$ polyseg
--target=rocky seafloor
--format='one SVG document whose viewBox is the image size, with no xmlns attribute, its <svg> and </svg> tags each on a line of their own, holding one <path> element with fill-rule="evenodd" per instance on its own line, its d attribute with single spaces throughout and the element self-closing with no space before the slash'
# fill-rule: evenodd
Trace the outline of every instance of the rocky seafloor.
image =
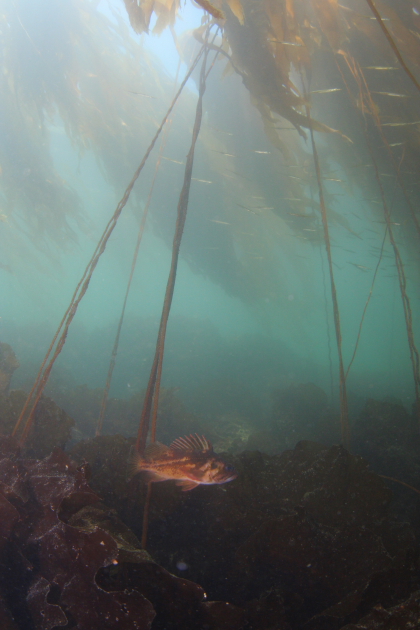
<svg viewBox="0 0 420 630">
<path fill-rule="evenodd" d="M 352 454 L 341 446 L 302 440 L 293 448 L 269 455 L 257 450 L 234 451 L 223 455 L 237 468 L 239 478 L 225 485 L 203 486 L 185 494 L 171 482 L 153 484 L 147 552 L 139 545 L 146 488 L 140 476 L 127 483 L 127 462 L 134 439 L 120 435 L 106 435 L 69 442 L 73 420 L 50 399 L 41 398 L 30 439 L 21 451 L 9 434 L 25 398 L 21 391 L 0 397 L 0 563 L 0 627 L 5 630 L 103 629 L 174 630 L 399 630 L 420 627 L 419 504 L 417 492 L 398 482 L 420 487 L 419 439 L 410 415 L 397 401 L 367 401 L 352 429 Z M 289 423 L 269 428 L 259 439 L 279 435 L 292 425 L 302 438 L 306 434 L 298 421 L 296 408 L 288 406 Z M 323 428 L 330 422 L 330 413 L 326 419 L 319 407 L 317 413 Z M 241 424 L 234 421 L 222 438 L 231 435 L 235 445 L 234 427 Z M 311 424 L 309 438 L 317 431 Z"/>
</svg>

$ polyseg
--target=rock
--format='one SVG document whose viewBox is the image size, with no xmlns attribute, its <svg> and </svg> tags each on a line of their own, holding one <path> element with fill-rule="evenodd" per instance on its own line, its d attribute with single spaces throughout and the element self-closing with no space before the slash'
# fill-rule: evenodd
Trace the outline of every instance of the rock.
<svg viewBox="0 0 420 630">
<path fill-rule="evenodd" d="M 242 609 L 226 602 L 217 601 L 203 603 L 201 606 L 201 610 L 202 614 L 199 627 L 205 630 L 243 630 L 245 623 L 245 611 Z"/>
<path fill-rule="evenodd" d="M 1 597 L 0 600 L 0 626 L 2 630 L 19 630 L 19 628 L 14 621 L 11 613 L 8 609 L 6 604 Z"/>
<path fill-rule="evenodd" d="M 409 414 L 400 402 L 393 400 L 380 400 L 368 399 L 352 430 L 352 451 L 366 458 L 375 472 L 395 480 L 388 479 L 386 483 L 391 487 L 394 494 L 392 510 L 401 520 L 408 519 L 419 535 L 420 533 L 420 502 L 416 495 L 416 488 L 420 490 L 420 435 L 414 421 L 414 417 Z M 401 483 L 410 485 L 414 490 L 406 487 Z"/>
<path fill-rule="evenodd" d="M 62 450 L 57 449 L 47 458 L 40 460 L 22 458 L 13 439 L 0 437 L 0 551 L 2 566 L 0 577 L 0 618 L 2 630 L 51 630 L 61 627 L 71 627 L 80 630 L 100 630 L 117 627 L 122 630 L 150 630 L 152 621 L 156 630 L 167 628 L 174 630 L 221 629 L 242 630 L 244 610 L 225 602 L 206 602 L 203 588 L 186 579 L 173 575 L 157 564 L 145 550 L 141 549 L 138 539 L 118 517 L 115 511 L 103 505 L 87 483 L 84 467 L 78 469 Z"/>
<path fill-rule="evenodd" d="M 246 450 L 252 451 L 257 450 L 269 455 L 279 454 L 280 453 L 288 448 L 286 441 L 279 436 L 277 431 L 271 430 L 262 430 L 251 433 L 248 438 L 246 446 Z"/>
<path fill-rule="evenodd" d="M 148 550 L 159 563 L 169 571 L 202 585 L 212 601 L 229 602 L 228 607 L 214 605 L 209 609 L 222 615 L 217 623 L 208 618 L 206 628 L 223 627 L 224 619 L 232 615 L 232 627 L 241 627 L 241 623 L 254 630 L 286 630 L 304 628 L 308 630 L 336 630 L 345 623 L 359 618 L 374 605 L 393 606 L 410 594 L 416 584 L 417 546 L 409 526 L 395 521 L 388 512 L 392 494 L 382 479 L 370 471 L 366 462 L 339 446 L 328 447 L 312 442 L 300 442 L 294 450 L 271 456 L 257 452 L 245 452 L 230 459 L 239 473 L 238 479 L 224 485 L 201 486 L 188 493 L 183 492 L 171 482 L 153 484 L 149 522 Z M 124 488 L 124 467 L 131 443 L 121 437 L 107 436 L 78 445 L 73 452 L 80 462 L 87 459 L 92 468 L 91 485 L 136 535 L 140 536 L 145 487 L 140 478 L 136 486 Z M 235 611 L 230 605 L 246 612 Z"/>
<path fill-rule="evenodd" d="M 43 395 L 36 406 L 33 425 L 26 442 L 25 447 L 26 455 L 38 458 L 42 458 L 50 454 L 55 447 L 64 448 L 70 437 L 75 422 L 51 399 Z M 13 390 L 8 397 L 0 396 L 0 433 L 11 434 L 22 409 L 26 401 L 27 394 L 21 390 Z"/>
<path fill-rule="evenodd" d="M 420 590 L 411 595 L 409 599 L 399 605 L 389 609 L 385 609 L 379 604 L 366 616 L 362 618 L 359 622 L 355 624 L 351 623 L 341 628 L 341 630 L 411 630 L 419 627 L 420 621 Z"/>
<path fill-rule="evenodd" d="M 374 456 L 378 450 L 386 450 L 390 448 L 405 448 L 416 431 L 415 430 L 412 419 L 401 403 L 392 401 L 380 401 L 372 399 L 368 399 L 364 408 L 354 426 L 352 431 L 353 441 L 358 446 L 358 450 L 363 452 L 368 456 Z"/>
<path fill-rule="evenodd" d="M 113 507 L 123 521 L 129 524 L 134 524 L 134 528 L 141 536 L 141 526 L 143 510 L 143 505 L 146 493 L 146 486 L 140 474 L 128 481 L 131 450 L 134 446 L 136 440 L 118 435 L 111 436 L 105 435 L 82 441 L 75 445 L 69 455 L 80 465 L 88 461 L 91 472 L 90 485 L 99 494 L 106 505 Z M 162 519 L 168 514 L 174 511 L 187 498 L 185 493 L 174 492 L 171 483 L 154 484 L 154 495 L 158 500 L 152 502 L 150 516 L 151 521 Z"/>
<path fill-rule="evenodd" d="M 324 391 L 313 383 L 290 385 L 287 389 L 273 392 L 272 422 L 273 430 L 277 435 L 278 441 L 286 444 L 288 448 L 293 448 L 299 440 L 317 440 L 329 445 L 340 441 L 340 431 L 339 418 L 328 408 L 328 398 Z"/>
<path fill-rule="evenodd" d="M 248 602 L 246 606 L 246 616 L 249 630 L 291 630 L 291 626 L 286 620 L 286 612 L 283 599 L 280 593 L 276 589 L 272 589 L 266 594 L 262 595 L 259 599 L 255 599 Z"/>
</svg>

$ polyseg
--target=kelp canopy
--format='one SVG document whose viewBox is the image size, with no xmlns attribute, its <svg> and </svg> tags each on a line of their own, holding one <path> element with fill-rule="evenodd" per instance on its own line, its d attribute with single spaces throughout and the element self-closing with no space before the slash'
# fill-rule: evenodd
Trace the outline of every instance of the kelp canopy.
<svg viewBox="0 0 420 630">
<path fill-rule="evenodd" d="M 371 295 L 386 241 L 390 241 L 398 275 L 420 419 L 420 371 L 405 264 L 400 248 L 415 258 L 414 279 L 418 279 L 420 216 L 418 208 L 418 165 L 420 141 L 419 99 L 420 85 L 415 76 L 420 60 L 420 8 L 416 3 L 380 2 L 357 0 L 340 4 L 335 0 L 289 0 L 279 1 L 231 0 L 211 2 L 196 0 L 219 26 L 221 37 L 215 48 L 223 59 L 228 59 L 223 75 L 234 73 L 240 77 L 261 117 L 266 136 L 278 153 L 262 170 L 278 177 L 280 186 L 270 185 L 272 197 L 245 194 L 247 201 L 237 205 L 253 215 L 269 211 L 281 217 L 296 237 L 313 241 L 326 241 L 342 386 L 355 355 L 345 373 L 341 350 L 342 338 L 331 251 L 329 222 L 339 225 L 356 238 L 364 240 L 337 199 L 337 184 L 348 194 L 358 195 L 357 211 L 386 227 L 382 248 L 375 246 L 378 260 L 368 301 Z M 209 149 L 219 152 L 218 163 L 223 175 L 230 172 L 237 181 L 229 189 L 236 197 L 248 187 L 240 178 L 248 179 L 242 155 L 267 155 L 271 152 L 248 147 L 244 127 L 234 133 L 228 151 L 227 145 Z M 147 31 L 154 12 L 157 18 L 155 33 L 174 25 L 179 9 L 179 2 L 132 2 L 125 0 L 131 24 L 137 32 Z M 293 131 L 306 141 L 311 133 L 313 164 Z M 320 163 L 313 132 L 324 132 Z M 200 42 L 208 21 L 204 18 L 202 27 L 195 31 L 194 37 Z M 234 170 L 228 168 L 226 158 L 236 158 Z M 350 261 L 356 268 L 367 272 L 367 266 Z M 213 111 L 214 119 L 221 123 L 224 117 Z M 253 172 L 253 185 L 260 179 Z M 253 257 L 264 261 L 268 256 L 257 256 Z M 353 211 L 356 219 L 363 220 Z"/>
<path fill-rule="evenodd" d="M 67 0 L 61 3 L 54 0 L 2 0 L 0 40 L 2 58 L 0 144 L 1 175 L 2 267 L 12 273 L 19 267 L 21 250 L 29 245 L 21 240 L 26 234 L 42 254 L 53 255 L 57 246 L 61 250 L 77 240 L 81 232 L 89 234 L 92 228 L 78 190 L 59 173 L 52 149 L 54 136 L 67 136 L 80 159 L 90 151 L 94 151 L 101 169 L 119 192 L 126 184 L 127 176 L 140 156 L 145 137 L 163 109 L 162 102 L 170 85 L 165 74 L 160 72 L 140 46 L 131 39 L 127 27 L 117 12 L 107 16 L 97 10 L 98 1 Z"/>
<path fill-rule="evenodd" d="M 419 201 L 420 94 L 391 46 L 366 0 L 339 2 L 333 0 L 235 1 L 198 3 L 203 9 L 202 25 L 176 43 L 187 64 L 204 39 L 205 28 L 213 20 L 220 29 L 210 52 L 217 55 L 204 99 L 205 115 L 196 151 L 191 202 L 181 253 L 190 268 L 245 303 L 266 329 L 292 341 L 306 357 L 325 359 L 327 338 L 334 335 L 329 284 L 331 270 L 336 279 L 345 368 L 351 360 L 365 303 L 373 287 L 376 267 L 387 296 L 370 306 L 372 335 L 380 346 L 386 327 L 398 317 L 403 322 L 394 342 L 397 364 L 406 363 L 409 351 L 418 383 L 418 361 L 415 344 L 418 317 Z M 102 2 L 81 0 L 1 0 L 1 42 L 3 69 L 1 80 L 1 273 L 28 274 L 28 261 L 51 273 L 51 259 L 63 261 L 63 251 L 76 251 L 75 242 L 92 233 L 91 208 L 86 206 L 85 191 L 75 175 L 66 179 L 53 151 L 57 134 L 66 137 L 81 160 L 94 153 L 105 179 L 121 196 L 170 101 L 174 82 L 134 35 L 119 11 L 121 0 L 113 0 L 103 13 Z M 162 184 L 154 190 L 150 218 L 155 234 L 170 245 L 173 237 L 174 211 L 191 130 L 190 125 L 195 95 L 185 93 L 168 137 L 159 174 Z M 420 60 L 420 4 L 393 1 L 375 3 L 385 26 L 414 76 Z M 177 2 L 124 1 L 132 26 L 137 33 L 175 28 L 184 8 Z M 147 197 L 152 170 L 135 190 L 137 205 Z M 383 368 L 382 359 L 375 360 L 371 347 L 361 345 L 360 356 L 372 355 L 370 366 Z M 310 131 L 314 131 L 321 173 L 315 171 Z M 324 259 L 325 218 L 328 224 L 331 261 Z M 388 302 L 394 286 L 401 293 L 403 309 Z"/>
</svg>

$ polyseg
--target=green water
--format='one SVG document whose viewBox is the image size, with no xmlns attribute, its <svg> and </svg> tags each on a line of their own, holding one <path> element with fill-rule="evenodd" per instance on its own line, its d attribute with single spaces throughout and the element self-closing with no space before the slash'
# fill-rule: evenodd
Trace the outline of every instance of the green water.
<svg viewBox="0 0 420 630">
<path fill-rule="evenodd" d="M 162 386 L 178 388 L 178 396 L 187 403 L 207 387 L 218 397 L 217 383 L 238 383 L 237 399 L 229 402 L 231 411 L 242 410 L 240 388 L 251 391 L 258 404 L 252 420 L 258 428 L 269 408 L 271 392 L 295 384 L 311 382 L 322 388 L 335 408 L 338 400 L 338 359 L 329 274 L 311 148 L 292 128 L 286 134 L 300 159 L 307 217 L 286 185 L 295 171 L 266 137 L 260 116 L 239 76 L 221 77 L 226 63 L 218 61 L 210 76 L 204 100 L 205 114 L 196 153 L 190 199 L 169 323 Z M 84 86 L 78 107 L 90 109 L 89 94 L 96 104 L 95 127 L 95 134 L 81 125 L 78 138 L 66 115 L 74 111 L 74 102 L 54 101 L 52 114 L 42 117 L 44 148 L 56 176 L 74 191 L 81 207 L 79 222 L 56 203 L 52 211 L 72 228 L 70 234 L 54 227 L 54 214 L 43 213 L 38 200 L 31 210 L 22 200 L 12 207 L 9 188 L 3 192 L 5 220 L 0 224 L 2 254 L 0 339 L 14 348 L 21 365 L 13 377 L 12 388 L 29 387 L 97 242 L 124 191 L 170 101 L 174 78 L 148 48 L 146 36 L 140 45 L 127 30 L 131 50 L 142 44 L 144 64 L 136 65 L 110 26 L 90 7 L 95 25 L 92 59 L 76 58 L 74 68 Z M 190 82 L 176 108 L 158 174 L 126 312 L 111 394 L 123 399 L 145 388 L 151 364 L 169 268 L 176 209 L 183 178 L 183 164 L 189 145 L 196 98 L 195 84 Z M 316 133 L 327 199 L 334 277 L 337 289 L 345 370 L 352 356 L 363 312 L 371 287 L 385 228 L 379 192 L 374 177 L 353 148 L 343 140 Z M 84 384 L 91 388 L 103 388 L 128 278 L 140 220 L 146 202 L 159 150 L 158 142 L 99 262 L 52 375 L 48 392 Z M 363 325 L 358 351 L 346 384 L 353 399 L 396 397 L 409 409 L 414 401 L 413 376 L 393 248 L 387 240 Z M 420 316 L 418 274 L 420 251 L 412 241 L 412 232 L 403 199 L 393 178 L 384 190 L 395 215 L 394 231 L 404 262 L 416 336 Z M 314 100 L 313 115 L 335 125 L 342 95 L 318 95 Z M 44 71 L 37 56 L 25 55 L 18 62 L 27 73 Z M 121 99 L 106 92 L 125 85 L 128 92 L 135 81 L 134 91 L 143 91 L 154 100 L 121 92 Z M 42 53 L 58 54 L 62 45 L 50 36 Z M 37 19 L 29 11 L 27 29 L 36 40 Z M 103 88 L 92 87 L 82 75 L 91 70 Z M 101 67 L 97 57 L 101 44 L 111 48 Z M 16 46 L 30 46 L 16 27 Z M 23 161 L 18 170 L 22 178 L 32 177 Z M 78 3 L 68 3 L 70 13 L 80 17 Z M 66 43 L 66 51 L 77 57 L 77 45 Z M 36 3 L 41 15 L 49 3 Z M 111 101 L 116 110 L 103 113 Z M 23 107 L 29 108 L 30 99 L 26 93 Z M 116 78 L 117 66 L 127 73 Z M 368 188 L 375 203 L 366 201 Z M 84 136 L 86 148 L 77 143 Z"/>
</svg>

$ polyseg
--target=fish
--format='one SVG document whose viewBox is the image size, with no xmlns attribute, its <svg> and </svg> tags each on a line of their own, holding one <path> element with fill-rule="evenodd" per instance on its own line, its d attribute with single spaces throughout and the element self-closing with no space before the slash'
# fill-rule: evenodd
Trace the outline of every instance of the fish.
<svg viewBox="0 0 420 630">
<path fill-rule="evenodd" d="M 369 271 L 370 269 L 370 268 L 363 265 L 357 264 L 350 261 L 346 261 L 350 264 L 351 264 L 357 268 L 365 272 Z"/>
<path fill-rule="evenodd" d="M 128 90 L 126 90 L 130 93 L 134 95 L 140 95 L 145 97 L 146 98 L 156 99 L 158 97 L 154 96 L 145 94 L 145 93 Z M 91 76 L 95 76 L 97 75 L 93 75 Z"/>
<path fill-rule="evenodd" d="M 368 66 L 363 69 L 366 69 L 377 70 L 382 71 L 395 70 L 399 70 L 399 68 L 397 67 L 393 67 L 375 66 Z"/>
<path fill-rule="evenodd" d="M 146 449 L 143 457 L 137 453 L 132 457 L 131 473 L 135 474 L 144 471 L 147 482 L 158 482 L 175 479 L 176 485 L 181 486 L 183 491 L 189 491 L 200 485 L 224 484 L 235 479 L 237 474 L 233 466 L 225 462 L 215 454 L 211 442 L 204 437 L 196 434 L 175 439 L 169 447 L 159 442 L 153 442 Z"/>
<path fill-rule="evenodd" d="M 185 163 L 184 162 L 173 159 L 163 156 L 162 155 L 162 159 L 175 163 L 181 165 L 185 165 Z"/>
<path fill-rule="evenodd" d="M 299 47 L 304 47 L 304 44 L 302 43 L 293 42 L 289 42 L 278 40 L 272 39 L 274 40 L 268 40 L 269 42 L 281 44 L 286 46 Z"/>
<path fill-rule="evenodd" d="M 391 97 L 404 98 L 409 98 L 410 96 L 411 95 L 403 94 L 388 92 L 374 91 L 371 93 L 382 95 Z"/>
<path fill-rule="evenodd" d="M 231 157 L 235 157 L 233 158 L 237 157 L 236 155 L 221 151 L 215 150 L 212 149 L 212 151 L 220 154 L 226 156 Z"/>
<path fill-rule="evenodd" d="M 209 127 L 212 129 L 217 132 L 227 134 L 225 135 L 233 136 L 234 134 L 230 132 L 228 132 L 224 130 L 213 127 Z"/>
<path fill-rule="evenodd" d="M 341 91 L 341 88 L 329 88 L 331 89 L 326 89 L 314 90 L 309 93 L 311 94 L 323 94 L 330 93 L 334 92 Z"/>
<path fill-rule="evenodd" d="M 251 213 L 257 216 L 258 216 L 258 213 L 253 211 L 256 209 L 260 209 L 261 208 L 256 208 L 252 209 L 248 207 L 238 203 L 236 205 L 241 208 L 242 208 Z"/>
<path fill-rule="evenodd" d="M 401 127 L 413 125 L 418 125 L 420 124 L 420 120 L 416 121 L 408 122 L 392 122 L 382 123 L 382 126 L 397 127 Z"/>
</svg>

